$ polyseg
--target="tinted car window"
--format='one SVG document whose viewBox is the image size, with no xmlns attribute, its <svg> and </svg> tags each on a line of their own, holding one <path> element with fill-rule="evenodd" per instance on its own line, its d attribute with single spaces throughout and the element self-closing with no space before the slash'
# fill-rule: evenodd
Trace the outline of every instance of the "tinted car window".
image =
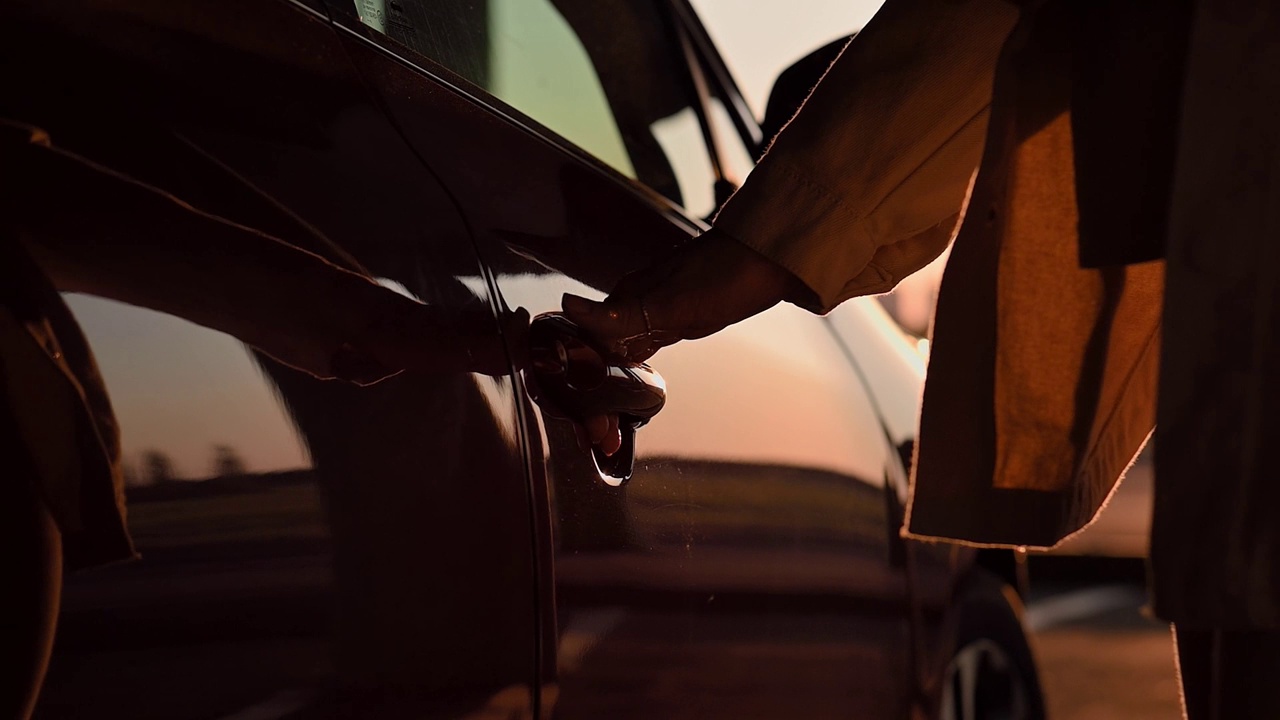
<svg viewBox="0 0 1280 720">
<path fill-rule="evenodd" d="M 694 105 L 695 97 L 682 54 L 661 4 L 636 0 L 492 0 L 486 4 L 466 0 L 354 0 L 360 23 L 465 78 L 625 175 L 637 179 L 686 208 L 692 215 L 705 216 L 714 209 L 714 177 Z"/>
<path fill-rule="evenodd" d="M 752 4 L 750 12 L 743 12 L 743 4 L 737 0 L 690 0 L 708 32 L 714 40 L 726 64 L 732 72 L 748 104 L 758 119 L 763 117 L 770 90 L 778 75 L 797 60 L 833 40 L 851 35 L 865 25 L 880 7 L 882 0 L 790 0 L 783 2 Z"/>
</svg>

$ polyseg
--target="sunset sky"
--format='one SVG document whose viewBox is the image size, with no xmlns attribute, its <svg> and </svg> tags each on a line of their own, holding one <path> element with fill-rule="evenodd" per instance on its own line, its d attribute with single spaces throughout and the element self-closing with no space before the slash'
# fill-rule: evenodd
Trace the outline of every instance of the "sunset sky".
<svg viewBox="0 0 1280 720">
<path fill-rule="evenodd" d="M 736 78 L 745 97 L 757 117 L 762 116 L 774 78 L 796 60 L 837 38 L 857 31 L 871 18 L 882 3 L 878 0 L 691 0 Z"/>
</svg>

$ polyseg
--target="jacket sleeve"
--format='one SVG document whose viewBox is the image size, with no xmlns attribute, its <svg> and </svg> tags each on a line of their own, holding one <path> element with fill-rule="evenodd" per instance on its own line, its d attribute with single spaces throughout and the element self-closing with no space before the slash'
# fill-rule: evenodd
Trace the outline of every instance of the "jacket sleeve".
<svg viewBox="0 0 1280 720">
<path fill-rule="evenodd" d="M 777 137 L 765 157 L 716 217 L 715 226 L 792 272 L 806 284 L 814 296 L 796 301 L 811 310 L 825 312 L 849 297 L 888 291 L 902 278 L 928 263 L 945 249 L 963 206 L 968 186 L 982 152 L 996 59 L 1019 14 L 1016 7 L 1005 0 L 891 0 L 835 61 L 799 112 Z"/>
</svg>

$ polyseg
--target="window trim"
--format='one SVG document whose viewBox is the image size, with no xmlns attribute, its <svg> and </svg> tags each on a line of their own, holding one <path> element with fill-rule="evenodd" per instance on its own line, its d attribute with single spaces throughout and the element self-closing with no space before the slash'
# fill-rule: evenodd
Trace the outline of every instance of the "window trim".
<svg viewBox="0 0 1280 720">
<path fill-rule="evenodd" d="M 732 75 L 696 12 L 688 0 L 667 0 L 674 17 L 688 35 L 693 44 L 698 60 L 721 98 L 727 101 L 726 109 L 742 140 L 754 156 L 758 156 L 761 145 L 769 139 L 764 138 L 758 119 L 753 116 Z"/>
</svg>

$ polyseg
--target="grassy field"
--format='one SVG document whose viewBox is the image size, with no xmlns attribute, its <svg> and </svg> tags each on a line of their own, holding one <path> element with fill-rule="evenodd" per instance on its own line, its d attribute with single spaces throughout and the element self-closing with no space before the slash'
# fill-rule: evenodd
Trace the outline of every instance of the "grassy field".
<svg viewBox="0 0 1280 720">
<path fill-rule="evenodd" d="M 320 491 L 308 471 L 212 479 L 198 482 L 179 481 L 153 487 L 132 489 L 129 494 L 129 525 L 140 551 L 177 549 L 195 546 L 254 542 L 293 541 L 323 542 L 328 536 Z"/>
</svg>

